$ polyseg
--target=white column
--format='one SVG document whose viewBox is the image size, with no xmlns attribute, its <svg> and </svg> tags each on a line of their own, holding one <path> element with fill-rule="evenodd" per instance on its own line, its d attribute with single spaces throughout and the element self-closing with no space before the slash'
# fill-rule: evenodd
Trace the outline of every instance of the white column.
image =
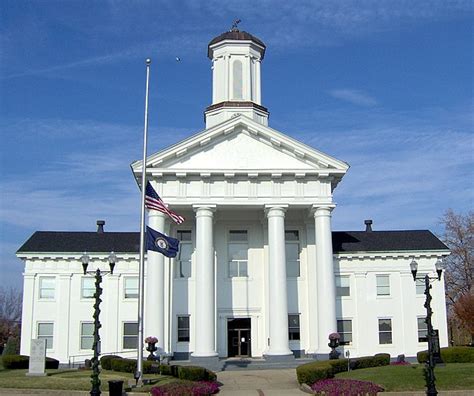
<svg viewBox="0 0 474 396">
<path fill-rule="evenodd" d="M 145 293 L 145 313 L 144 311 L 145 333 L 143 337 L 154 336 L 158 339 L 157 348 L 164 348 L 165 325 L 164 327 L 165 319 L 164 312 L 165 308 L 164 291 L 165 284 L 164 279 L 164 273 L 165 257 L 161 253 L 153 251 L 147 251 Z M 166 215 L 158 211 L 150 210 L 148 217 L 149 219 L 148 224 L 151 228 L 161 233 L 165 233 L 165 223 Z"/>
<path fill-rule="evenodd" d="M 65 362 L 69 360 L 69 355 L 71 346 L 70 343 L 70 335 L 72 331 L 70 327 L 71 288 L 70 286 L 72 274 L 60 274 L 58 277 L 56 300 L 60 302 L 57 306 L 56 320 L 54 326 L 54 334 L 57 358 L 62 362 Z"/>
<path fill-rule="evenodd" d="M 30 352 L 30 344 L 32 339 L 35 338 L 35 327 L 34 314 L 36 306 L 35 306 L 37 291 L 35 287 L 35 273 L 26 273 L 26 267 L 25 269 L 23 287 L 22 315 L 21 326 L 21 341 L 20 354 L 29 356 Z M 29 264 L 25 259 L 25 267 Z"/>
<path fill-rule="evenodd" d="M 318 335 L 318 353 L 327 353 L 331 350 L 327 345 L 329 341 L 328 338 L 329 334 L 337 331 L 336 312 L 336 298 L 335 279 L 333 265 L 332 233 L 331 228 L 331 212 L 334 206 L 332 205 L 314 207 L 315 228 L 317 281 Z"/>
<path fill-rule="evenodd" d="M 195 304 L 195 348 L 192 357 L 217 357 L 215 345 L 215 308 L 214 263 L 213 228 L 213 212 L 216 208 L 212 206 L 200 206 L 195 208 L 196 214 L 196 276 L 195 289 L 196 293 Z"/>
<path fill-rule="evenodd" d="M 289 349 L 288 328 L 287 284 L 286 267 L 284 219 L 285 213 L 285 208 L 281 206 L 267 207 L 268 227 L 269 270 L 269 328 L 270 344 L 265 355 L 292 355 L 292 351 Z"/>
</svg>

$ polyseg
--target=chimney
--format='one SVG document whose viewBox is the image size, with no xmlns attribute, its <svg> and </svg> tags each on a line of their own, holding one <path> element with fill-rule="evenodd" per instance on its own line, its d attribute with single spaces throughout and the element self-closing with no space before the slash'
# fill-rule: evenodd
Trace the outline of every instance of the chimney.
<svg viewBox="0 0 474 396">
<path fill-rule="evenodd" d="M 373 231 L 372 228 L 373 221 L 370 219 L 366 220 L 365 219 L 364 223 L 366 226 L 366 227 L 365 231 L 367 232 L 371 232 Z"/>
<path fill-rule="evenodd" d="M 105 221 L 103 220 L 97 220 L 97 233 L 104 233 L 104 229 Z"/>
</svg>

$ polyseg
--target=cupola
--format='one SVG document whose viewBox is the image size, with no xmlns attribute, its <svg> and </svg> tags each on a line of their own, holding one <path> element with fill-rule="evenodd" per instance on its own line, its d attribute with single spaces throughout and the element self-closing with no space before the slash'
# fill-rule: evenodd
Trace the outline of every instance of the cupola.
<svg viewBox="0 0 474 396">
<path fill-rule="evenodd" d="M 205 111 L 206 128 L 209 128 L 239 114 L 245 115 L 264 125 L 268 125 L 268 110 L 261 105 L 261 83 L 260 64 L 264 57 L 266 46 L 260 39 L 244 31 L 240 31 L 237 27 L 237 20 L 230 31 L 225 32 L 211 40 L 208 46 L 208 56 L 212 61 L 213 80 L 212 87 L 212 103 Z"/>
</svg>

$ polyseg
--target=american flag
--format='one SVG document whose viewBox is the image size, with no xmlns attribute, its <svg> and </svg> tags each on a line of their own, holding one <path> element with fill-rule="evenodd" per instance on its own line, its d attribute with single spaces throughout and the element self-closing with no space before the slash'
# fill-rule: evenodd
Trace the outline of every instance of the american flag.
<svg viewBox="0 0 474 396">
<path fill-rule="evenodd" d="M 146 185 L 145 196 L 145 204 L 146 208 L 159 211 L 166 214 L 174 221 L 178 224 L 184 223 L 185 217 L 181 216 L 167 208 L 167 207 L 159 196 L 153 188 L 149 181 L 148 181 Z"/>
</svg>

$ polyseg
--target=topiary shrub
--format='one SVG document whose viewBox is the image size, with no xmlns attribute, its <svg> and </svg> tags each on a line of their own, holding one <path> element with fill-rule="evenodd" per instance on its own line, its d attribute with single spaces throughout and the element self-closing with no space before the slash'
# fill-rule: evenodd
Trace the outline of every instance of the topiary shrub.
<svg viewBox="0 0 474 396">
<path fill-rule="evenodd" d="M 391 358 L 390 354 L 386 353 L 379 353 L 374 356 L 376 366 L 381 366 L 390 365 Z"/>
<path fill-rule="evenodd" d="M 334 377 L 334 369 L 332 365 L 327 361 L 317 361 L 304 364 L 296 368 L 298 383 L 304 383 L 310 385 L 320 380 Z"/>
<path fill-rule="evenodd" d="M 110 370 L 112 369 L 111 362 L 112 360 L 117 359 L 121 359 L 123 358 L 117 355 L 105 355 L 100 358 L 100 364 L 103 370 Z"/>
<path fill-rule="evenodd" d="M 2 359 L 3 365 L 5 369 L 27 369 L 29 365 L 29 357 L 24 355 L 7 355 L 2 357 Z"/>
<path fill-rule="evenodd" d="M 216 374 L 213 372 L 203 367 L 197 366 L 182 366 L 178 368 L 178 378 L 180 379 L 194 381 L 216 381 Z"/>
<path fill-rule="evenodd" d="M 11 336 L 9 337 L 8 337 L 7 341 L 2 353 L 2 356 L 14 355 L 18 355 L 20 350 L 20 342 L 18 337 L 15 337 Z"/>
<path fill-rule="evenodd" d="M 171 366 L 172 368 L 172 366 L 164 364 L 161 364 L 160 366 L 160 370 L 162 375 L 166 375 L 171 376 L 172 374 Z"/>
<path fill-rule="evenodd" d="M 159 374 L 160 372 L 160 364 L 154 361 L 150 361 L 146 360 L 148 361 L 143 361 L 143 373 L 146 374 Z"/>
<path fill-rule="evenodd" d="M 116 359 L 111 359 L 111 369 L 115 371 L 124 372 L 134 373 L 136 371 L 137 365 L 137 361 L 133 359 L 118 358 L 120 359 L 114 358 Z"/>
<path fill-rule="evenodd" d="M 441 357 L 444 363 L 474 363 L 474 347 L 460 347 L 451 347 L 441 348 Z M 419 363 L 425 363 L 428 359 L 428 351 L 420 351 L 417 355 L 417 359 Z"/>
</svg>

